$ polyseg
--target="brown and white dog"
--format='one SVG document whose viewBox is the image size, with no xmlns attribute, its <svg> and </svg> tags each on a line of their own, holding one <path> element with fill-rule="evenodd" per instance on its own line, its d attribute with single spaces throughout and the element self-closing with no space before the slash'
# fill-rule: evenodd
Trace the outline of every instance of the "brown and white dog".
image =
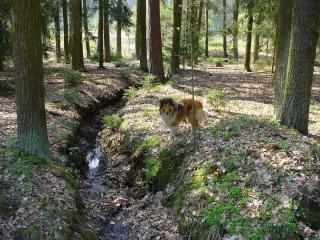
<svg viewBox="0 0 320 240">
<path fill-rule="evenodd" d="M 194 116 L 194 121 L 193 119 L 192 102 L 191 98 L 184 99 L 180 102 L 175 101 L 171 98 L 164 98 L 160 100 L 160 105 L 159 112 L 160 110 L 160 115 L 165 124 L 170 130 L 170 138 L 174 137 L 178 131 L 178 128 L 181 122 L 187 122 L 187 121 L 191 124 L 192 128 L 196 128 L 196 129 L 200 127 L 200 123 L 206 118 L 208 114 L 207 110 L 203 109 L 203 105 L 201 101 L 195 99 L 194 104 L 195 109 Z"/>
</svg>

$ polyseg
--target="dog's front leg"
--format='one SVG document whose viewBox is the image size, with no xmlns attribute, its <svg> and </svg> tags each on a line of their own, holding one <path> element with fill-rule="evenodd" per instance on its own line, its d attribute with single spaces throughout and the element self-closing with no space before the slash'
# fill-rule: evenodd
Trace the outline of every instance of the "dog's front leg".
<svg viewBox="0 0 320 240">
<path fill-rule="evenodd" d="M 172 140 L 177 133 L 178 131 L 178 127 L 170 127 L 170 135 L 169 139 Z"/>
</svg>

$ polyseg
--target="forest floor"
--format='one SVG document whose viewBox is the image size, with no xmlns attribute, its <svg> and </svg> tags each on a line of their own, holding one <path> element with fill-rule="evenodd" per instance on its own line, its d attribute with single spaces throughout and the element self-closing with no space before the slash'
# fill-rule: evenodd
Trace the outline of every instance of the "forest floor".
<svg viewBox="0 0 320 240">
<path fill-rule="evenodd" d="M 49 64 L 45 69 L 46 110 L 49 141 L 53 161 L 48 163 L 33 156 L 28 156 L 16 148 L 16 110 L 14 88 L 12 84 L 13 72 L 12 67 L 0 74 L 0 83 L 2 91 L 0 97 L 0 199 L 0 239 L 42 239 L 50 237 L 62 239 L 79 239 L 80 236 L 87 239 L 91 236 L 90 228 L 85 226 L 85 222 L 83 214 L 83 203 L 79 198 L 77 182 L 73 175 L 74 169 L 66 166 L 69 152 L 77 149 L 72 149 L 73 134 L 78 127 L 81 120 L 94 112 L 104 105 L 121 98 L 122 91 L 131 83 L 124 76 L 127 70 L 130 69 L 132 82 L 141 79 L 141 72 L 129 67 L 116 67 L 112 64 L 108 64 L 104 70 L 97 70 L 97 66 L 92 64 L 85 65 L 88 71 L 85 75 L 84 81 L 74 86 L 67 86 L 64 81 L 64 76 L 69 71 L 66 65 Z"/>
<path fill-rule="evenodd" d="M 226 64 L 222 67 L 216 67 L 211 63 L 198 66 L 194 73 L 197 97 L 202 100 L 209 111 L 209 118 L 200 131 L 200 138 L 195 149 L 189 127 L 185 125 L 181 126 L 181 133 L 173 140 L 168 140 L 168 133 L 159 116 L 159 99 L 163 97 L 172 97 L 177 100 L 191 96 L 191 70 L 186 70 L 173 77 L 171 82 L 165 85 L 146 85 L 142 88 L 128 91 L 128 102 L 119 112 L 109 118 L 102 136 L 103 150 L 112 155 L 117 171 L 106 173 L 103 177 L 108 184 L 117 186 L 121 179 L 118 169 L 126 170 L 133 188 L 147 189 L 151 193 L 148 199 L 161 198 L 161 203 L 173 207 L 171 212 L 165 212 L 165 216 L 172 220 L 172 214 L 179 216 L 179 236 L 186 239 L 266 239 L 311 239 L 319 236 L 319 212 L 320 208 L 319 171 L 320 148 L 319 144 L 320 116 L 320 87 L 319 68 L 316 69 L 310 116 L 310 136 L 303 136 L 293 130 L 279 125 L 273 119 L 273 88 L 270 71 L 259 71 L 252 73 L 243 72 L 241 64 Z M 207 103 L 204 94 L 211 88 L 225 89 L 231 99 L 224 109 L 217 111 Z M 135 230 L 139 225 L 134 211 L 127 211 L 124 206 L 125 218 L 121 212 L 118 217 L 124 224 L 129 222 L 129 239 L 136 239 Z M 174 234 L 170 237 L 157 228 L 160 239 L 175 239 Z M 143 221 L 143 227 L 147 229 L 158 224 L 152 221 Z M 138 211 L 145 220 L 148 215 L 153 216 L 148 209 Z M 153 207 L 152 201 L 148 206 Z"/>
<path fill-rule="evenodd" d="M 259 239 L 263 236 L 273 240 L 275 235 L 280 239 L 310 238 L 318 235 L 320 202 L 319 183 L 320 91 L 320 70 L 316 67 L 310 114 L 310 136 L 306 137 L 273 122 L 273 88 L 270 71 L 261 70 L 253 73 L 244 73 L 240 64 L 227 63 L 222 67 L 215 67 L 211 61 L 198 66 L 194 73 L 197 97 L 203 100 L 210 116 L 202 127 L 200 139 L 195 150 L 188 126 L 181 126 L 181 132 L 173 141 L 169 141 L 167 131 L 158 114 L 159 98 L 169 95 L 177 100 L 191 96 L 191 70 L 185 70 L 172 78 L 171 82 L 165 85 L 146 85 L 140 90 L 131 88 L 125 92 L 128 101 L 124 107 L 106 121 L 101 136 L 102 151 L 105 155 L 107 168 L 99 175 L 106 187 L 100 196 L 95 196 L 90 189 L 90 180 L 80 180 L 80 195 L 85 201 L 78 203 L 72 200 L 75 195 L 69 169 L 65 171 L 58 167 L 66 164 L 66 157 L 61 152 L 70 140 L 70 136 L 79 124 L 79 109 L 87 109 L 90 105 L 100 101 L 101 97 L 112 96 L 127 86 L 128 80 L 134 82 L 142 78 L 140 73 L 133 69 L 108 66 L 106 70 L 96 70 L 94 65 L 89 66 L 84 83 L 71 89 L 65 89 L 61 75 L 65 67 L 50 67 L 46 72 L 46 107 L 48 114 L 48 128 L 50 144 L 55 159 L 61 162 L 55 167 L 44 165 L 36 159 L 25 156 L 15 148 L 16 120 L 14 94 L 0 97 L 0 157 L 4 158 L 0 165 L 0 213 L 0 238 L 25 237 L 37 238 L 38 231 L 46 236 L 89 237 L 91 233 L 80 229 L 88 229 L 98 233 L 101 222 L 107 222 L 109 233 L 125 231 L 124 238 L 118 235 L 118 239 L 178 239 L 182 237 L 196 239 L 205 235 L 214 239 L 243 239 Z M 211 88 L 225 89 L 231 99 L 224 109 L 217 111 L 206 102 L 204 95 Z M 90 220 L 88 226 L 80 219 L 73 220 L 76 204 L 85 205 Z M 1 81 L 12 77 L 12 73 L 8 71 L 0 75 Z M 66 225 L 77 225 L 67 230 Z M 163 205 L 172 206 L 172 212 Z"/>
</svg>

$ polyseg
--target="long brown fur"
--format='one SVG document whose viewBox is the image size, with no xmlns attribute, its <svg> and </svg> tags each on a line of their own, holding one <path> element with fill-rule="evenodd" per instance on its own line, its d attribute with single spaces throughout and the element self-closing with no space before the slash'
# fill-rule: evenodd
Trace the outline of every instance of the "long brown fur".
<svg viewBox="0 0 320 240">
<path fill-rule="evenodd" d="M 160 114 L 166 126 L 170 128 L 171 136 L 174 136 L 181 122 L 189 122 L 193 128 L 199 128 L 200 124 L 203 120 L 205 116 L 205 112 L 204 111 L 202 101 L 195 99 L 194 103 L 195 111 L 194 118 L 193 122 L 192 102 L 192 98 L 183 99 L 182 101 L 178 102 L 170 98 L 164 98 L 160 100 L 160 109 L 159 107 Z"/>
</svg>

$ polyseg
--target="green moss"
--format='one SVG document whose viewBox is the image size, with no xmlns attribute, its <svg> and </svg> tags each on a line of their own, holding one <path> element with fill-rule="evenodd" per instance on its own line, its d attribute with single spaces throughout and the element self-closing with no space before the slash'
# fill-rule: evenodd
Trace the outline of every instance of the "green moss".
<svg viewBox="0 0 320 240">
<path fill-rule="evenodd" d="M 148 184 L 154 177 L 156 177 L 160 170 L 161 164 L 159 160 L 155 157 L 148 157 L 146 161 L 145 167 L 142 169 L 144 173 L 145 180 Z"/>
<path fill-rule="evenodd" d="M 113 132 L 117 130 L 119 128 L 122 121 L 120 116 L 117 114 L 113 114 L 111 115 L 105 116 L 103 119 L 103 124 L 104 130 L 108 131 L 109 132 Z"/>
<path fill-rule="evenodd" d="M 151 127 L 147 124 L 143 124 L 139 125 L 140 126 L 136 129 L 141 132 L 146 132 L 151 130 Z"/>
<path fill-rule="evenodd" d="M 314 144 L 310 146 L 310 151 L 311 155 L 319 160 L 320 160 L 320 145 Z"/>
<path fill-rule="evenodd" d="M 27 226 L 26 228 L 22 230 L 17 230 L 19 231 L 14 234 L 14 239 L 17 240 L 25 239 L 32 240 L 44 239 L 46 237 L 41 234 L 40 228 L 37 223 L 32 223 L 28 225 Z"/>
<path fill-rule="evenodd" d="M 159 136 L 155 135 L 153 136 L 151 136 L 144 141 L 143 148 L 148 151 L 149 150 L 153 148 L 159 147 L 161 142 L 161 138 Z"/>
<path fill-rule="evenodd" d="M 225 141 L 229 140 L 238 135 L 239 135 L 240 131 L 240 126 L 237 124 L 231 124 L 227 129 L 225 133 L 224 132 L 224 137 L 223 137 Z"/>
<path fill-rule="evenodd" d="M 129 80 L 130 78 L 130 72 L 127 70 L 122 70 L 122 72 L 121 70 L 119 74 L 121 79 L 125 80 Z"/>
</svg>

